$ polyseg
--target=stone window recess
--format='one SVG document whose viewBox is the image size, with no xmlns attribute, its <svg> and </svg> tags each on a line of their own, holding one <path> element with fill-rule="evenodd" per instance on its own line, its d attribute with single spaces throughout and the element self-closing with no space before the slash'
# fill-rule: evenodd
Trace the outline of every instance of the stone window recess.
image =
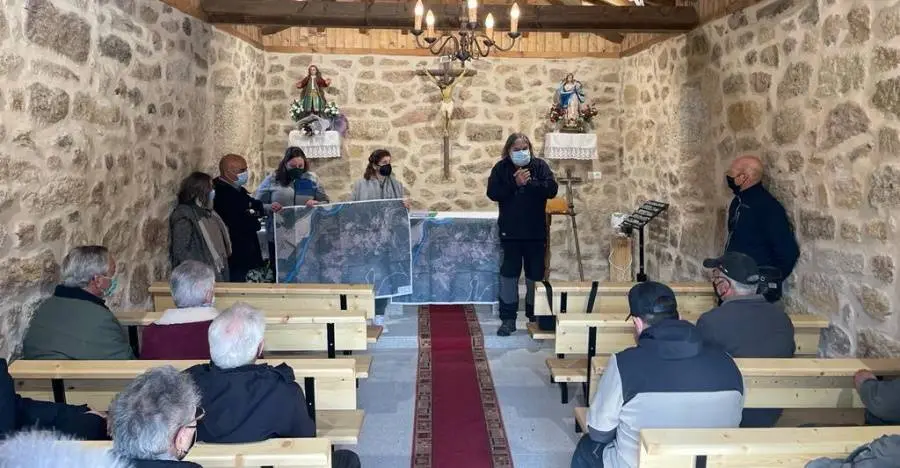
<svg viewBox="0 0 900 468">
<path fill-rule="evenodd" d="M 288 141 L 288 145 L 299 147 L 303 150 L 306 157 L 311 159 L 320 158 L 337 158 L 341 157 L 341 138 L 339 133 L 335 131 L 326 131 L 320 134 L 311 136 L 306 136 L 299 130 L 294 130 L 289 133 Z"/>
<path fill-rule="evenodd" d="M 592 133 L 579 134 L 573 133 L 549 133 L 545 135 L 544 150 L 544 158 L 551 159 L 592 160 L 597 158 L 597 135 Z"/>
</svg>

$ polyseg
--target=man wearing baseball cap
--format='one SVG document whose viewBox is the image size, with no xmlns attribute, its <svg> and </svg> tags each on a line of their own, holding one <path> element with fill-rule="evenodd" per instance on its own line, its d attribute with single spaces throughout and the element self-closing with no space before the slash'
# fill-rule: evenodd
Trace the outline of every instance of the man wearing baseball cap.
<svg viewBox="0 0 900 468">
<path fill-rule="evenodd" d="M 607 468 L 633 468 L 638 466 L 639 434 L 642 428 L 722 428 L 737 427 L 740 422 L 743 403 L 743 381 L 740 372 L 731 357 L 722 350 L 706 346 L 694 324 L 679 319 L 675 294 L 668 286 L 655 282 L 642 282 L 634 286 L 628 293 L 630 315 L 633 320 L 637 345 L 611 356 L 591 400 L 587 420 L 587 433 L 578 444 L 572 459 L 572 468 L 584 468 L 600 466 Z"/>
<path fill-rule="evenodd" d="M 721 305 L 703 314 L 697 322 L 697 327 L 706 343 L 724 350 L 735 358 L 793 358 L 796 348 L 792 321 L 780 306 L 769 302 L 757 292 L 759 272 L 756 262 L 749 256 L 738 252 L 727 252 L 723 256 L 704 260 L 703 266 L 713 270 L 713 286 L 722 301 Z M 740 427 L 773 427 L 780 415 L 782 410 L 772 409 L 746 409 Z"/>
</svg>

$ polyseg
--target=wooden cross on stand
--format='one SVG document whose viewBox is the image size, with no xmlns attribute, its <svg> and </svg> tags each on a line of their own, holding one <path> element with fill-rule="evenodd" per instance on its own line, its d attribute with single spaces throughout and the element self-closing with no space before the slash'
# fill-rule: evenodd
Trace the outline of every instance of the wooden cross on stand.
<svg viewBox="0 0 900 468">
<path fill-rule="evenodd" d="M 577 214 L 574 207 L 574 185 L 584 183 L 582 178 L 573 176 L 571 169 L 566 169 L 566 176 L 557 179 L 558 183 L 565 185 L 566 189 L 567 210 L 564 214 L 570 218 L 574 237 L 576 254 L 578 265 L 579 277 L 581 281 L 584 281 L 584 276 L 583 265 L 578 234 L 576 216 Z M 544 274 L 546 278 L 549 274 L 549 248 L 550 242 L 547 242 L 545 254 L 547 273 Z M 549 240 L 549 214 L 547 228 Z"/>
<path fill-rule="evenodd" d="M 477 71 L 464 68 L 460 70 L 454 71 L 451 69 L 452 61 L 446 58 L 442 58 L 442 68 L 429 70 L 425 69 L 417 70 L 416 74 L 422 76 L 427 76 L 439 87 L 442 97 L 440 110 L 443 122 L 443 177 L 445 180 L 450 178 L 450 137 L 450 125 L 454 106 L 452 93 L 457 84 L 461 82 L 463 78 L 476 75 Z"/>
</svg>

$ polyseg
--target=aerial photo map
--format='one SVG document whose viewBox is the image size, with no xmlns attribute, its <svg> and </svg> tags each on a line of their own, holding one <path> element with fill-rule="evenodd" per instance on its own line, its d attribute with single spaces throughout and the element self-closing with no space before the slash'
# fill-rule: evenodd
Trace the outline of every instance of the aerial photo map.
<svg viewBox="0 0 900 468">
<path fill-rule="evenodd" d="M 413 285 L 412 294 L 392 298 L 392 302 L 410 304 L 495 303 L 497 299 L 501 252 L 497 227 L 497 213 L 465 212 L 410 213 L 410 221 L 412 236 Z"/>
<path fill-rule="evenodd" d="M 309 208 L 300 206 L 284 208 L 275 219 L 276 265 L 278 283 L 374 284 L 376 298 L 411 294 L 411 264 L 409 212 L 400 200 L 375 200 L 370 201 L 327 204 Z"/>
</svg>

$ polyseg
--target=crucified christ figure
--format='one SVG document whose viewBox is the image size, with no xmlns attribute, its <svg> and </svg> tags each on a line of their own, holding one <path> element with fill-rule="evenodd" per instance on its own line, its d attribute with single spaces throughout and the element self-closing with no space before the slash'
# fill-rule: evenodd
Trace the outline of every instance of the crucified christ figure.
<svg viewBox="0 0 900 468">
<path fill-rule="evenodd" d="M 443 136 L 449 136 L 450 124 L 454 107 L 452 93 L 456 85 L 459 84 L 466 75 L 465 70 L 453 77 L 446 66 L 443 75 L 439 78 L 435 77 L 429 70 L 425 69 L 424 73 L 439 87 L 442 98 L 440 110 L 443 118 Z"/>
</svg>

